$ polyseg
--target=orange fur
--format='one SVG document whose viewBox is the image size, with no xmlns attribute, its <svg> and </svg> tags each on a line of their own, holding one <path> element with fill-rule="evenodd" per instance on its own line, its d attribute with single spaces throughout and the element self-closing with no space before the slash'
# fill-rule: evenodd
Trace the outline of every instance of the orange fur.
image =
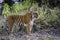
<svg viewBox="0 0 60 40">
<path fill-rule="evenodd" d="M 8 27 L 8 32 L 11 33 L 13 25 L 15 22 L 23 23 L 24 25 L 24 23 L 28 25 L 27 26 L 26 29 L 27 27 L 27 32 L 30 33 L 31 33 L 30 26 L 29 22 L 30 24 L 30 20 L 32 20 L 32 13 L 28 13 L 24 15 L 11 15 L 7 17 Z"/>
</svg>

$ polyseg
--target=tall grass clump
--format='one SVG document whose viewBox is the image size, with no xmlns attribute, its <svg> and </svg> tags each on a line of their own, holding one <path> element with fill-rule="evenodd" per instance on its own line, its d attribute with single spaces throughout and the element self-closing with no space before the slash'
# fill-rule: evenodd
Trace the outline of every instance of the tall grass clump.
<svg viewBox="0 0 60 40">
<path fill-rule="evenodd" d="M 20 9 L 20 7 L 19 3 L 17 3 L 13 4 L 13 6 L 11 8 L 11 12 L 14 14 L 18 14 Z"/>
<path fill-rule="evenodd" d="M 4 5 L 3 13 L 1 13 L 7 15 L 11 14 L 10 9 L 8 4 L 7 3 L 5 4 Z"/>
</svg>

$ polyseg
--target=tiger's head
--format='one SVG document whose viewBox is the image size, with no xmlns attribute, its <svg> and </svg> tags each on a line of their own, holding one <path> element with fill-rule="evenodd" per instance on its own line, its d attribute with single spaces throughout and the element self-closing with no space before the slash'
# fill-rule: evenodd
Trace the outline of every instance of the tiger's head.
<svg viewBox="0 0 60 40">
<path fill-rule="evenodd" d="M 38 12 L 29 12 L 31 13 L 26 13 L 26 16 L 29 18 L 34 19 L 38 18 Z"/>
<path fill-rule="evenodd" d="M 32 13 L 32 19 L 37 19 L 38 17 L 38 13 L 39 12 L 35 11 L 33 12 Z"/>
</svg>

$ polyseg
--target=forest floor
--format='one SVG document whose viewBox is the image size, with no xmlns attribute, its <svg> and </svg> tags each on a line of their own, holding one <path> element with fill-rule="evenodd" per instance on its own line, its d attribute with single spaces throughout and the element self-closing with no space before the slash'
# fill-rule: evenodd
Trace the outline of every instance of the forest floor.
<svg viewBox="0 0 60 40">
<path fill-rule="evenodd" d="M 58 29 L 50 28 L 44 29 L 46 28 L 41 29 L 38 31 L 33 32 L 30 34 L 28 34 L 24 32 L 20 31 L 16 33 L 12 33 L 11 35 L 8 35 L 7 31 L 3 30 L 1 32 L 1 27 L 3 24 L 3 20 L 4 20 L 2 16 L 0 16 L 0 40 L 60 40 L 60 31 L 58 27 Z"/>
</svg>

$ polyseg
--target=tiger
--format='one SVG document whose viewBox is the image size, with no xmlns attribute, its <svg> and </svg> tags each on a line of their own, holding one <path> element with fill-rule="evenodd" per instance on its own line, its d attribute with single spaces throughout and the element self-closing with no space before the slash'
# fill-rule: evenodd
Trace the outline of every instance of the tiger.
<svg viewBox="0 0 60 40">
<path fill-rule="evenodd" d="M 13 27 L 13 24 L 17 22 L 20 23 L 28 25 L 26 26 L 27 32 L 27 33 L 31 33 L 32 28 L 34 21 L 38 16 L 38 14 L 36 13 L 27 13 L 24 15 L 11 15 L 6 18 L 7 19 L 8 27 L 8 32 L 10 35 Z"/>
</svg>

